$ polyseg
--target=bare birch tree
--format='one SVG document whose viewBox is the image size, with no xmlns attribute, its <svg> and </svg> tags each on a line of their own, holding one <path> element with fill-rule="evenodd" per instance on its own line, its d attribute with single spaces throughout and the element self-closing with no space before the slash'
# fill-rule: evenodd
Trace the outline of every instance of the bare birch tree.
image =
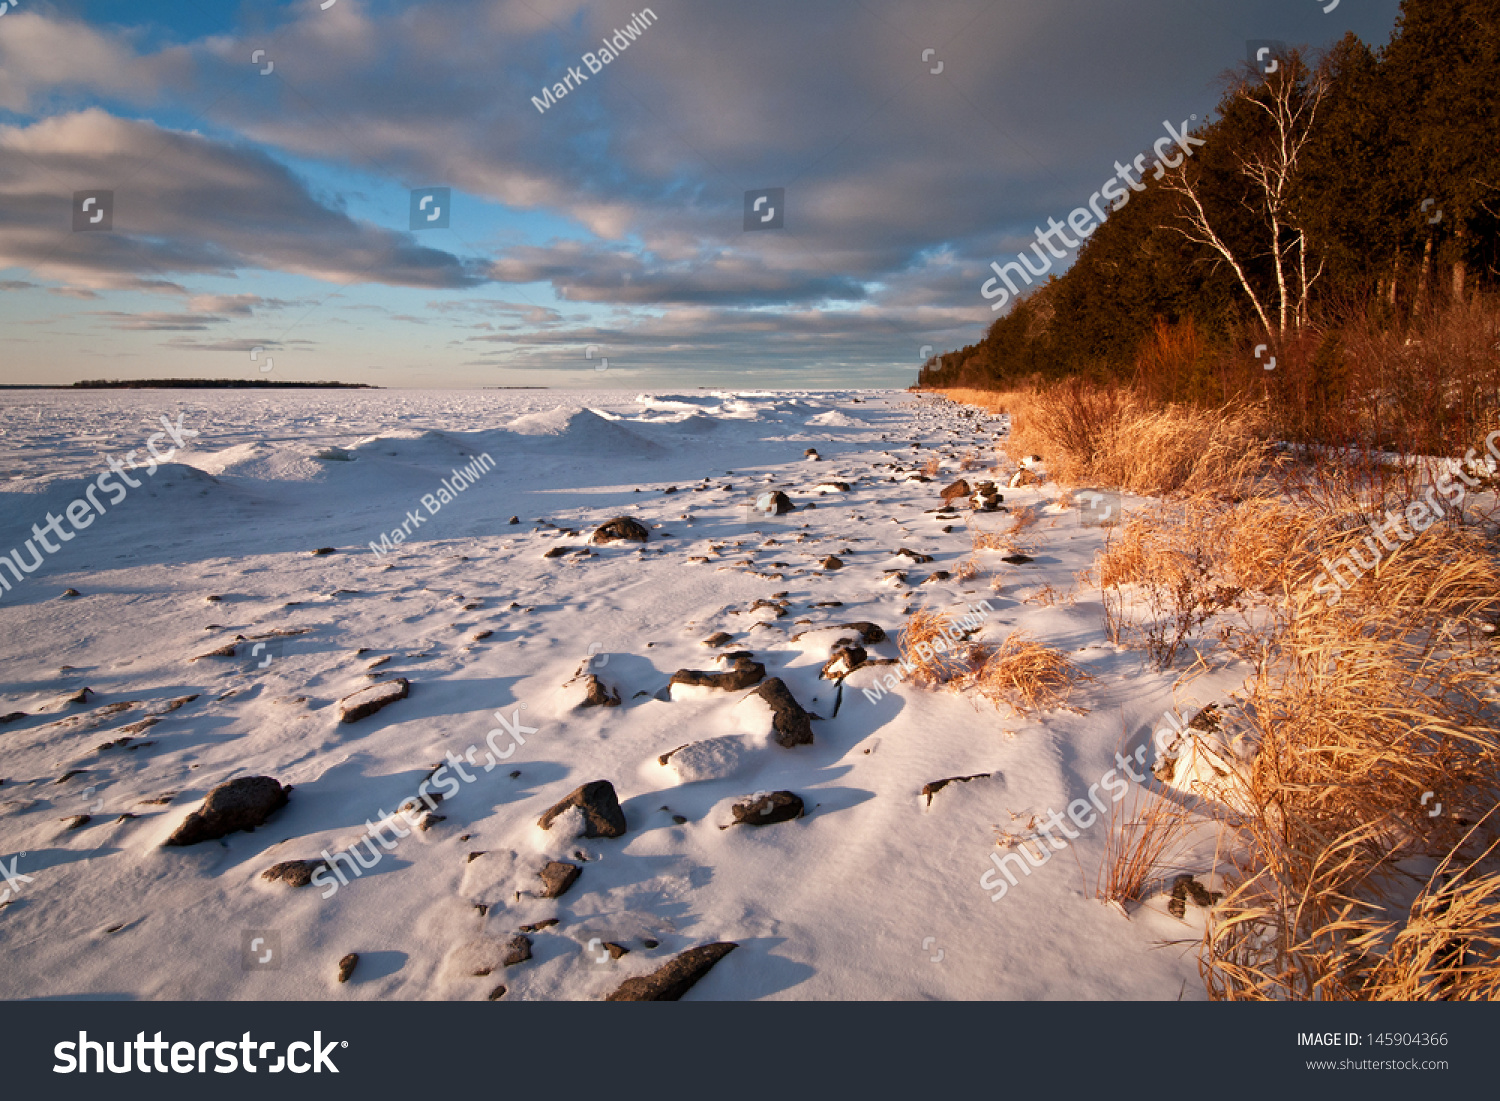
<svg viewBox="0 0 1500 1101">
<path fill-rule="evenodd" d="M 1258 293 L 1246 265 L 1251 257 L 1238 253 L 1217 228 L 1206 205 L 1203 187 L 1188 159 L 1166 173 L 1162 185 L 1183 198 L 1177 224 L 1166 226 L 1189 240 L 1212 250 L 1232 269 L 1267 334 L 1285 335 L 1289 327 L 1300 328 L 1309 321 L 1308 306 L 1311 289 L 1324 270 L 1322 260 L 1309 275 L 1309 237 L 1295 210 L 1293 196 L 1299 160 L 1310 139 L 1318 109 L 1329 88 L 1323 73 L 1310 70 L 1295 51 L 1262 83 L 1243 80 L 1236 92 L 1237 99 L 1268 117 L 1268 133 L 1234 155 L 1239 174 L 1252 183 L 1252 194 L 1241 202 L 1262 220 L 1269 243 L 1268 255 L 1275 286 L 1271 294 Z"/>
</svg>

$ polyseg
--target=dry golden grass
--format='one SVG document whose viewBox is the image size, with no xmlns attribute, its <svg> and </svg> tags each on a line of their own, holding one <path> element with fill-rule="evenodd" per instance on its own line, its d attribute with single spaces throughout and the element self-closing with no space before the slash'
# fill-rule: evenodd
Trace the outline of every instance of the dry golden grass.
<svg viewBox="0 0 1500 1101">
<path fill-rule="evenodd" d="M 1489 817 L 1500 791 L 1500 683 L 1494 646 L 1479 630 L 1500 612 L 1500 574 L 1494 550 L 1475 532 L 1444 525 L 1401 545 L 1333 604 L 1310 590 L 1308 578 L 1289 575 L 1276 622 L 1267 628 L 1248 709 L 1260 746 L 1244 796 L 1255 811 L 1239 829 L 1241 871 L 1205 941 L 1204 972 L 1215 997 L 1356 999 L 1415 996 L 1441 988 L 1445 997 L 1476 997 L 1494 985 L 1494 973 L 1477 977 L 1439 942 L 1450 918 L 1436 919 L 1439 898 L 1465 938 L 1491 954 L 1500 932 L 1500 902 L 1495 895 L 1494 823 Z M 1307 511 L 1292 554 L 1314 562 L 1341 552 L 1351 537 L 1344 515 Z M 1463 866 L 1469 886 L 1448 892 L 1441 868 Z"/>
<path fill-rule="evenodd" d="M 970 670 L 959 686 L 973 690 L 996 705 L 1007 704 L 1020 713 L 1066 706 L 1077 683 L 1095 679 L 1058 652 L 1018 632 L 1012 634 L 996 649 L 974 646 L 968 656 Z"/>
<path fill-rule="evenodd" d="M 1374 973 L 1369 998 L 1378 1001 L 1448 1000 L 1494 1001 L 1500 998 L 1500 874 L 1470 875 L 1472 867 L 1446 881 L 1430 882 L 1413 903 L 1405 926 L 1395 933 L 1389 952 Z"/>
<path fill-rule="evenodd" d="M 1012 515 L 1012 523 L 1007 533 L 1011 537 L 1018 536 L 1036 524 L 1041 514 L 1041 509 L 1024 507 L 1015 509 Z"/>
<path fill-rule="evenodd" d="M 1193 814 L 1186 806 L 1141 787 L 1131 787 L 1131 793 L 1111 806 L 1105 853 L 1096 884 L 1096 898 L 1121 904 L 1142 899 L 1165 872 L 1181 870 L 1175 862 L 1186 854 Z"/>
<path fill-rule="evenodd" d="M 1255 663 L 1242 718 L 1258 748 L 1223 814 L 1230 873 L 1224 899 L 1211 911 L 1200 963 L 1210 996 L 1223 999 L 1495 999 L 1500 993 L 1500 649 L 1493 632 L 1500 619 L 1500 526 L 1455 517 L 1385 546 L 1371 539 L 1370 524 L 1403 511 L 1430 485 L 1432 463 L 1397 464 L 1372 453 L 1317 454 L 1303 466 L 1273 459 L 1261 407 L 1209 410 L 1153 404 L 1130 392 L 1073 383 L 996 400 L 1012 418 L 1009 454 L 1040 453 L 1058 481 L 1174 499 L 1130 515 L 1094 564 L 1112 637 L 1140 634 L 1163 667 L 1194 636 L 1238 610 L 1247 644 L 1236 652 Z M 1157 803 L 1114 819 L 1099 893 L 1120 900 L 1139 897 L 1171 854 L 1175 809 Z M 959 682 L 986 683 L 988 697 L 1025 709 L 1065 701 L 1072 682 L 1058 662 L 1014 635 Z M 1328 585 L 1327 564 L 1373 555 L 1377 564 L 1345 571 L 1348 588 Z M 1015 526 L 1001 535 L 975 534 L 975 550 L 1014 546 Z"/>
<path fill-rule="evenodd" d="M 1389 508 L 1399 515 L 1423 486 L 1377 476 L 1358 478 L 1350 465 L 1343 481 L 1311 469 L 1304 485 L 1227 504 L 1207 496 L 1134 514 L 1097 559 L 1095 569 L 1116 635 L 1144 634 L 1159 656 L 1239 600 L 1224 599 L 1237 591 L 1252 594 L 1264 615 L 1244 627 L 1256 669 L 1246 713 L 1260 748 L 1237 804 L 1253 811 L 1234 820 L 1236 873 L 1205 937 L 1202 968 L 1211 995 L 1226 999 L 1484 998 L 1494 996 L 1500 929 L 1500 837 L 1487 815 L 1500 795 L 1500 652 L 1483 628 L 1500 620 L 1500 559 L 1493 537 L 1472 526 L 1443 522 L 1389 548 L 1346 591 L 1327 587 L 1326 566 L 1355 550 L 1371 561 L 1370 524 Z M 1145 624 L 1125 616 L 1125 590 L 1148 609 Z M 1462 866 L 1458 881 L 1434 870 Z"/>
<path fill-rule="evenodd" d="M 1232 529 L 1222 521 L 1223 507 L 1213 511 L 1183 507 L 1159 507 L 1134 514 L 1117 537 L 1110 537 L 1096 559 L 1095 570 L 1104 593 L 1106 634 L 1116 645 L 1138 640 L 1159 670 L 1170 667 L 1193 635 L 1226 610 L 1242 610 L 1243 586 L 1236 584 L 1215 555 Z M 1131 595 L 1141 607 L 1137 615 L 1123 587 L 1132 586 Z"/>
<path fill-rule="evenodd" d="M 929 478 L 935 478 L 940 473 L 941 465 L 941 459 L 937 456 L 931 456 L 922 467 L 922 473 Z"/>
<path fill-rule="evenodd" d="M 1040 391 L 1014 391 L 1001 394 L 958 390 L 942 392 L 947 398 L 1011 414 L 1011 430 L 1004 447 L 1012 459 L 1035 453 L 1044 457 L 1050 477 L 1069 485 L 1117 488 L 1145 495 L 1236 493 L 1272 465 L 1264 406 L 1240 403 L 1214 410 L 1182 405 L 1153 405 L 1124 389 L 1101 387 L 1074 378 Z"/>
<path fill-rule="evenodd" d="M 1005 530 L 1000 532 L 986 531 L 978 526 L 972 513 L 965 517 L 965 524 L 970 534 L 972 555 L 976 560 L 980 551 L 1003 551 L 1009 555 L 1023 550 L 1019 537 L 1036 524 L 1039 511 L 1022 508 L 1011 513 L 1011 519 Z"/>
<path fill-rule="evenodd" d="M 982 550 L 1013 550 L 1013 544 L 1009 533 L 986 532 L 979 528 L 969 521 L 968 525 L 970 529 L 972 547 L 975 552 Z"/>
<path fill-rule="evenodd" d="M 1049 584 L 1044 584 L 1038 591 L 1023 599 L 1022 603 L 1046 607 L 1054 606 L 1058 601 L 1060 594 Z"/>
<path fill-rule="evenodd" d="M 950 618 L 925 606 L 912 614 L 897 640 L 902 663 L 912 668 L 909 680 L 919 686 L 942 686 L 964 675 L 970 670 L 967 655 L 970 645 L 952 642 Z"/>
</svg>

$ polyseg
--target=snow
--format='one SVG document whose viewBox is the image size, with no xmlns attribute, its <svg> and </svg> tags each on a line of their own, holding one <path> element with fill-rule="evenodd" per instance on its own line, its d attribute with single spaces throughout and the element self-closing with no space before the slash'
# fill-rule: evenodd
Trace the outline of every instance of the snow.
<svg viewBox="0 0 1500 1101">
<path fill-rule="evenodd" d="M 725 939 L 741 944 L 689 993 L 691 999 L 1203 999 L 1195 952 L 1202 914 L 1171 919 L 1162 895 L 1119 911 L 1093 897 L 1108 824 L 1097 824 L 995 902 L 981 885 L 999 836 L 1080 797 L 1162 721 L 1240 690 L 1245 668 L 1156 672 L 1104 639 L 1098 590 L 1046 604 L 1027 597 L 1072 591 L 1108 533 L 1052 508 L 1021 539 L 1036 562 L 1015 568 L 982 550 L 979 577 L 957 577 L 972 548 L 962 521 L 935 517 L 941 487 L 961 475 L 1006 481 L 1002 418 L 935 408 L 901 392 L 424 392 L 0 391 L 0 553 L 21 545 L 169 418 L 200 434 L 0 598 L 0 714 L 27 712 L 0 727 L 0 862 L 27 877 L 0 906 L 0 997 L 484 999 L 503 982 L 508 1000 L 596 999 L 690 946 Z M 841 688 L 817 676 L 844 624 L 869 619 L 892 636 L 868 647 L 871 659 L 895 659 L 898 628 L 924 604 L 959 615 L 983 598 L 994 607 L 976 636 L 995 644 L 1017 629 L 1061 650 L 1094 676 L 1063 710 L 1027 715 L 903 680 L 875 703 L 860 691 L 898 666 L 861 668 Z M 265 827 L 182 850 L 160 844 L 217 783 L 258 774 L 295 788 Z M 731 650 L 749 650 L 814 716 L 815 744 L 785 750 L 769 738 L 770 710 L 751 690 L 665 689 L 676 669 L 719 670 Z M 614 784 L 630 829 L 618 840 L 584 838 L 578 813 L 542 832 L 537 818 L 576 787 L 603 778 Z M 380 859 L 333 892 L 260 880 L 270 865 L 356 846 Z M 730 826 L 734 803 L 782 789 L 806 802 L 804 818 L 760 827 Z M 545 560 L 550 546 L 584 547 L 595 525 L 620 514 L 640 519 L 652 537 Z M 339 700 L 401 676 L 411 693 L 355 723 L 339 723 Z M 440 765 L 457 760 L 436 824 L 417 830 L 426 808 L 398 812 Z M 556 917 L 560 923 L 531 933 L 533 959 L 482 976 L 520 926 Z M 537 872 L 548 857 L 581 865 L 581 877 L 560 899 L 540 899 Z M 244 968 L 243 931 L 276 930 L 282 956 L 273 970 Z M 421 501 L 484 454 L 497 464 L 429 515 Z M 1006 507 L 1053 505 L 1062 490 L 1048 482 L 1004 492 Z M 580 708 L 583 670 L 620 694 L 622 706 Z M 268 640 L 260 653 L 190 661 L 239 636 Z M 755 516 L 746 505 L 779 489 L 798 507 L 782 517 Z M 380 962 L 337 984 L 337 960 L 351 951 Z M 1178 871 L 1212 871 L 1212 836 L 1195 852 Z M 493 731 L 500 715 L 525 725 L 524 745 Z M 390 554 L 369 546 L 405 523 L 412 530 Z M 919 796 L 924 783 L 983 773 L 982 779 Z M 945 461 L 932 483 L 905 480 L 935 455 Z M 593 940 L 621 942 L 630 954 L 601 962 Z M 785 592 L 785 617 L 749 607 Z M 1009 525 L 1004 512 L 973 516 L 985 531 Z M 924 565 L 891 555 L 901 545 L 936 559 Z M 958 458 L 972 447 L 985 465 L 961 472 Z M 718 630 L 735 637 L 718 651 L 701 644 Z"/>
</svg>

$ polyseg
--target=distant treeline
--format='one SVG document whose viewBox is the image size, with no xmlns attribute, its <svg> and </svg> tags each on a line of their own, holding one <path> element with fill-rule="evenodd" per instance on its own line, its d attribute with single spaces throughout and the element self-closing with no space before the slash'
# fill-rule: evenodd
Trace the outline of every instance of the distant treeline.
<svg viewBox="0 0 1500 1101">
<path fill-rule="evenodd" d="M 74 383 L 72 388 L 102 389 L 195 389 L 291 388 L 312 389 L 336 388 L 355 389 L 367 389 L 380 388 L 366 384 L 356 384 L 326 381 L 308 382 L 290 381 L 210 379 L 160 379 L 156 380 L 88 380 Z"/>
<path fill-rule="evenodd" d="M 1398 350 L 1435 334 L 1412 332 L 1440 314 L 1465 313 L 1500 289 L 1500 5 L 1494 0 L 1405 0 L 1390 44 L 1373 51 L 1351 33 L 1318 57 L 1293 50 L 1233 75 L 1215 117 L 1192 131 L 1204 144 L 1170 170 L 1152 177 L 1087 237 L 1067 273 L 1036 284 L 974 344 L 929 360 L 920 373 L 920 386 L 1010 389 L 1071 377 L 1136 386 L 1165 401 L 1230 401 L 1249 388 L 1302 410 L 1319 406 L 1331 418 L 1363 375 L 1347 354 L 1355 336 L 1367 344 L 1375 331 L 1402 335 Z M 1484 326 L 1475 322 L 1474 356 L 1480 356 Z M 1058 218 L 1079 198 L 1059 195 Z M 1105 164 L 1128 150 L 1100 150 Z"/>
</svg>

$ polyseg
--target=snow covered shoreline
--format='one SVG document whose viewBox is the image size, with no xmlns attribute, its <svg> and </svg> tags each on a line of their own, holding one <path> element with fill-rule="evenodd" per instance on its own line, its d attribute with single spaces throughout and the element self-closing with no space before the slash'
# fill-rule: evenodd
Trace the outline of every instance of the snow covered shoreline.
<svg viewBox="0 0 1500 1101">
<path fill-rule="evenodd" d="M 698 944 L 738 943 L 693 989 L 690 998 L 875 999 L 1204 998 L 1195 957 L 1202 917 L 1148 905 L 1126 917 L 1092 897 L 1103 829 L 1073 842 L 1076 859 L 1032 871 L 1026 892 L 993 907 L 979 880 L 998 839 L 1050 806 L 1066 806 L 1111 766 L 1123 735 L 1237 688 L 1245 670 L 1224 667 L 1184 685 L 1104 641 L 1098 593 L 1061 601 L 1105 539 L 1048 484 L 1005 492 L 1005 507 L 1037 510 L 1023 566 L 974 549 L 963 521 L 937 515 L 938 492 L 971 450 L 988 467 L 1006 420 L 887 391 L 677 394 L 374 391 L 317 395 L 0 394 L 1 546 L 72 494 L 98 458 L 166 410 L 203 433 L 116 512 L 65 547 L 0 604 L 0 717 L 0 795 L 0 858 L 31 879 L 0 911 L 0 997 L 485 999 L 503 982 L 507 999 L 595 999 Z M 989 642 L 1024 629 L 1096 676 L 1071 709 L 1021 716 L 957 694 L 898 684 L 877 707 L 851 706 L 850 693 L 884 681 L 885 666 L 858 667 L 841 686 L 818 676 L 836 643 L 859 621 L 884 629 L 869 656 L 894 661 L 899 628 L 923 604 L 956 614 L 985 600 L 994 608 L 979 630 Z M 261 877 L 268 868 L 355 844 L 374 809 L 400 805 L 446 757 L 483 742 L 494 712 L 518 707 L 542 734 L 435 809 L 438 817 L 332 896 Z M 291 785 L 289 800 L 261 828 L 174 850 L 161 844 L 213 786 L 253 775 Z M 676 670 L 729 671 L 745 651 L 812 716 L 812 745 L 777 744 L 771 707 L 753 691 L 671 686 Z M 390 554 L 365 553 L 390 516 L 482 453 L 496 464 Z M 537 821 L 572 789 L 610 780 L 629 829 L 620 838 L 580 837 Z M 400 676 L 411 693 L 358 722 L 339 723 L 337 701 Z M 749 796 L 793 791 L 803 816 L 746 827 L 731 811 Z M 525 926 L 531 957 L 480 977 L 469 964 Z M 589 533 L 614 516 L 632 516 L 650 531 L 646 543 L 590 544 Z M 243 959 L 244 932 L 275 930 L 283 956 L 262 970 Z M 798 510 L 777 518 L 747 518 L 746 499 L 778 488 Z M 546 898 L 539 870 L 563 862 L 581 869 L 563 894 Z M 620 706 L 582 706 L 593 675 Z M 925 798 L 924 784 L 985 774 Z M 961 579 L 956 567 L 978 552 L 984 573 Z M 346 984 L 336 965 L 349 952 L 362 960 Z M 1000 512 L 971 517 L 980 528 L 1009 523 Z M 591 941 L 629 949 L 599 961 Z M 897 547 L 934 558 L 917 567 Z"/>
</svg>

